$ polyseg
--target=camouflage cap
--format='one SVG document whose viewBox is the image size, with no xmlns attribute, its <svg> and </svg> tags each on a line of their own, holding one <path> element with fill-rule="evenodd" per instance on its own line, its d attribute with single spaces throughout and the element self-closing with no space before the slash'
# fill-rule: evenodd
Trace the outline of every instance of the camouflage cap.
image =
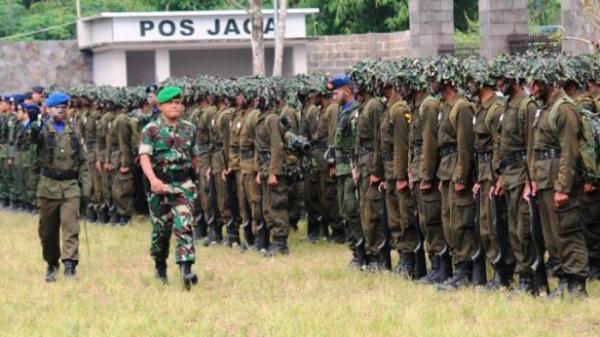
<svg viewBox="0 0 600 337">
<path fill-rule="evenodd" d="M 564 73 L 560 64 L 555 55 L 549 54 L 538 56 L 531 54 L 527 55 L 525 63 L 527 78 L 529 80 L 541 81 L 550 84 L 558 84 L 564 77 Z"/>
<path fill-rule="evenodd" d="M 446 54 L 442 54 L 432 60 L 426 67 L 425 72 L 429 81 L 434 80 L 446 84 L 450 84 L 457 88 L 458 88 L 464 83 L 465 75 L 465 70 L 460 60 L 453 56 Z"/>
<path fill-rule="evenodd" d="M 471 57 L 463 61 L 463 65 L 465 72 L 465 82 L 462 84 L 466 86 L 468 81 L 473 81 L 477 83 L 481 86 L 489 86 L 493 87 L 496 83 L 496 77 L 492 76 L 491 72 L 491 68 L 488 64 L 488 62 L 485 58 L 479 57 Z"/>
</svg>

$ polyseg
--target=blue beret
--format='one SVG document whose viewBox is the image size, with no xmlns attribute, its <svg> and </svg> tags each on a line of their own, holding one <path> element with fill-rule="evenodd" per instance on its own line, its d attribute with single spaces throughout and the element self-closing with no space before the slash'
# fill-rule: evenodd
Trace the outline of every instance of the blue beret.
<svg viewBox="0 0 600 337">
<path fill-rule="evenodd" d="M 341 75 L 337 75 L 331 78 L 329 82 L 329 85 L 331 90 L 335 90 L 341 87 L 348 86 L 352 85 L 352 81 L 349 76 L 342 74 Z"/>
<path fill-rule="evenodd" d="M 40 113 L 40 108 L 38 105 L 34 104 L 24 104 L 23 107 L 24 110 L 28 112 Z"/>
<path fill-rule="evenodd" d="M 59 105 L 63 105 L 67 104 L 70 99 L 70 96 L 61 92 L 53 92 L 48 98 L 45 102 L 48 108 L 49 107 L 54 107 Z"/>
<path fill-rule="evenodd" d="M 25 96 L 20 94 L 15 94 L 10 97 L 10 101 L 13 103 L 18 104 L 22 103 L 25 99 Z"/>
</svg>

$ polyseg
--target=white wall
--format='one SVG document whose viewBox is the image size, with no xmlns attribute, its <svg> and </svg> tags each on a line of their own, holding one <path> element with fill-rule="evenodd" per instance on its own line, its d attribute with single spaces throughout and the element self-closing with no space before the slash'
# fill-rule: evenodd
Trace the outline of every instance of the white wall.
<svg viewBox="0 0 600 337">
<path fill-rule="evenodd" d="M 93 57 L 93 72 L 94 82 L 99 85 L 127 86 L 127 72 L 125 50 L 108 50 L 110 51 L 94 52 Z"/>
</svg>

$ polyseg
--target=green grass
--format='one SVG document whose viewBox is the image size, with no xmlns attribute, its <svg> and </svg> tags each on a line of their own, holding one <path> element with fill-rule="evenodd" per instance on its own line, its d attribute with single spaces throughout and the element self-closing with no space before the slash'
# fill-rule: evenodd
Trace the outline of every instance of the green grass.
<svg viewBox="0 0 600 337">
<path fill-rule="evenodd" d="M 77 281 L 65 281 L 61 273 L 56 284 L 44 283 L 45 267 L 37 234 L 37 218 L 0 212 L 0 336 L 375 336 L 600 336 L 600 288 L 597 283 L 589 286 L 590 297 L 585 300 L 554 302 L 526 297 L 509 298 L 506 293 L 488 294 L 467 290 L 449 294 L 437 293 L 432 287 L 415 285 L 384 274 L 367 275 L 345 267 L 351 255 L 346 247 L 321 243 L 314 245 L 299 241 L 299 233 L 291 238 L 291 256 L 272 259 L 266 259 L 253 252 L 242 253 L 225 247 L 199 248 L 195 271 L 199 273 L 201 283 L 190 293 L 184 292 L 172 259 L 169 266 L 170 285 L 164 286 L 154 279 L 152 261 L 148 254 L 150 225 L 144 218 L 137 218 L 133 226 L 121 229 L 88 224 L 91 255 L 86 252 L 82 227 L 81 258 Z"/>
</svg>

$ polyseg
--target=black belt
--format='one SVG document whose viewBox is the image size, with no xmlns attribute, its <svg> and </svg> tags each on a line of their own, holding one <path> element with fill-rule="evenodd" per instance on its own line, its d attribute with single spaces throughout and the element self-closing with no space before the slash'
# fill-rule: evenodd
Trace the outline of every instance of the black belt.
<svg viewBox="0 0 600 337">
<path fill-rule="evenodd" d="M 438 152 L 441 159 L 442 158 L 449 155 L 457 152 L 458 151 L 456 146 L 452 145 L 448 145 L 438 148 Z"/>
<path fill-rule="evenodd" d="M 158 178 L 165 183 L 182 182 L 189 180 L 194 178 L 194 174 L 193 169 L 189 168 L 191 169 L 168 172 L 159 172 L 161 171 L 156 172 L 156 174 L 157 178 Z"/>
<path fill-rule="evenodd" d="M 422 147 L 418 146 L 414 146 L 412 150 L 413 157 L 417 157 L 421 155 L 422 153 Z"/>
<path fill-rule="evenodd" d="M 552 149 L 548 150 L 536 150 L 535 153 L 535 158 L 536 160 L 540 160 L 555 159 L 560 157 L 560 150 Z"/>
<path fill-rule="evenodd" d="M 79 172 L 77 171 L 71 170 L 59 172 L 57 171 L 51 171 L 50 169 L 46 168 L 42 168 L 41 171 L 41 175 L 48 178 L 58 181 L 64 181 L 78 179 L 79 177 Z"/>
<path fill-rule="evenodd" d="M 491 161 L 492 157 L 493 157 L 492 152 L 481 152 L 483 153 L 478 153 L 477 156 L 478 162 L 483 163 L 487 163 Z"/>
<path fill-rule="evenodd" d="M 230 153 L 235 154 L 239 154 L 240 152 L 240 151 L 239 147 L 230 147 Z"/>
<path fill-rule="evenodd" d="M 212 151 L 212 152 L 216 152 L 224 150 L 223 149 L 223 144 L 217 144 L 213 146 Z"/>
<path fill-rule="evenodd" d="M 241 153 L 241 159 L 244 160 L 252 159 L 254 157 L 255 153 L 255 151 L 253 150 L 242 150 Z"/>
<path fill-rule="evenodd" d="M 363 156 L 369 154 L 373 152 L 373 148 L 371 147 L 360 147 L 358 153 L 359 156 Z"/>
<path fill-rule="evenodd" d="M 393 153 L 391 152 L 383 152 L 382 155 L 382 160 L 385 162 L 389 162 L 393 160 Z"/>
<path fill-rule="evenodd" d="M 202 154 L 212 151 L 211 150 L 212 148 L 212 144 L 208 143 L 206 143 L 198 145 L 198 149 L 201 155 Z"/>
<path fill-rule="evenodd" d="M 313 142 L 311 145 L 313 150 L 326 149 L 328 148 L 328 144 L 327 141 L 316 141 L 318 142 Z"/>
<path fill-rule="evenodd" d="M 526 151 L 516 151 L 514 152 L 510 152 L 504 155 L 500 162 L 500 170 L 506 169 L 505 168 L 516 164 L 519 163 L 525 159 L 526 155 Z"/>
<path fill-rule="evenodd" d="M 261 164 L 263 164 L 269 161 L 271 157 L 271 156 L 270 152 L 259 152 L 258 155 L 259 160 Z"/>
<path fill-rule="evenodd" d="M 349 155 L 336 155 L 335 160 L 336 164 L 350 164 L 351 160 L 351 156 Z"/>
</svg>

